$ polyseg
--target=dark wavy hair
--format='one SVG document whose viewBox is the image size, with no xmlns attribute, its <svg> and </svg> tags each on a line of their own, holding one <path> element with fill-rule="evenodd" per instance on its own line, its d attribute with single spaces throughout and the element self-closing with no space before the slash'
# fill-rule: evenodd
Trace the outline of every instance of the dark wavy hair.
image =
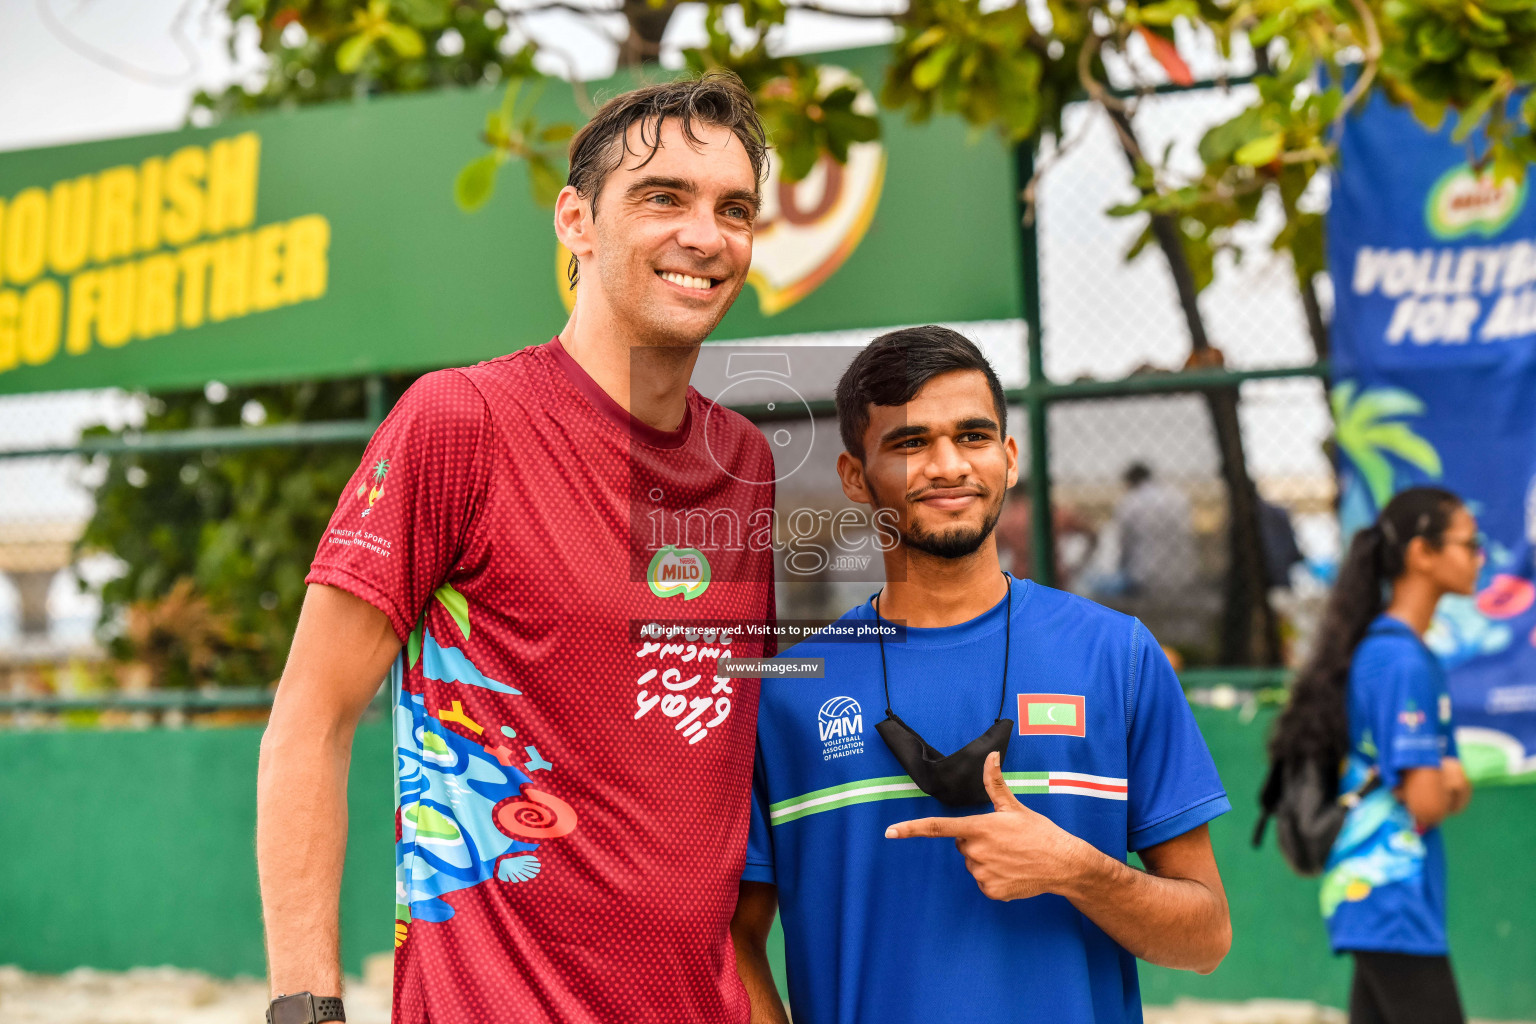
<svg viewBox="0 0 1536 1024">
<path fill-rule="evenodd" d="M 669 118 L 676 121 L 689 145 L 700 146 L 696 125 L 714 126 L 731 130 L 746 150 L 759 191 L 768 173 L 768 135 L 751 96 L 739 77 L 728 71 L 715 71 L 632 90 L 609 99 L 570 141 L 568 185 L 574 187 L 581 198 L 590 200 L 596 216 L 596 198 L 608 176 L 620 166 L 625 155 L 642 156 L 641 167 L 654 158 L 661 145 L 662 126 Z M 569 287 L 574 288 L 579 277 L 579 262 L 573 254 L 567 268 Z M 638 144 L 644 153 L 631 148 L 628 129 L 638 124 Z"/>
<path fill-rule="evenodd" d="M 1415 487 L 1397 494 L 1381 512 L 1374 524 L 1357 532 L 1347 550 L 1316 635 L 1312 654 L 1293 685 L 1290 701 L 1276 723 L 1268 744 L 1272 761 L 1310 760 L 1334 771 L 1348 754 L 1347 688 L 1351 661 L 1371 622 L 1384 610 L 1389 588 L 1405 571 L 1406 548 L 1413 539 L 1422 537 L 1431 548 L 1440 549 L 1454 513 L 1465 506 L 1461 498 L 1449 491 L 1432 487 Z"/>
</svg>

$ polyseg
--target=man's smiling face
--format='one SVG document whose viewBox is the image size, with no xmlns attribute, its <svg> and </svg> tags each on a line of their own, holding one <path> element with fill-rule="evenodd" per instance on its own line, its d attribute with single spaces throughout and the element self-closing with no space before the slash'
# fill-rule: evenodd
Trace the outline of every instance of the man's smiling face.
<svg viewBox="0 0 1536 1024">
<path fill-rule="evenodd" d="M 897 529 L 907 547 L 943 558 L 960 558 L 980 549 L 997 523 L 1005 493 L 1017 476 L 1017 447 L 1006 434 L 984 373 L 973 370 L 958 370 L 934 376 L 903 406 L 871 406 L 865 437 L 862 483 L 875 508 L 890 508 L 898 514 Z"/>
<path fill-rule="evenodd" d="M 591 253 L 581 254 L 582 288 L 593 274 L 615 318 L 653 345 L 696 346 L 702 342 L 723 318 L 744 285 L 751 262 L 753 226 L 761 200 L 751 162 L 739 139 L 727 128 L 697 123 L 692 127 L 698 142 L 688 140 L 675 118 L 662 122 L 659 149 L 647 160 L 650 147 L 641 140 L 641 124 L 629 128 L 628 149 L 618 167 L 608 175 L 594 204 L 594 244 Z"/>
</svg>

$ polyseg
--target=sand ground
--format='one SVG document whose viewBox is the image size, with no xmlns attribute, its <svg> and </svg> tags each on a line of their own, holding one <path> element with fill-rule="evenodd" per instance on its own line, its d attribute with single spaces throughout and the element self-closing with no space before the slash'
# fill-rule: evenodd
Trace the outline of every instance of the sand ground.
<svg viewBox="0 0 1536 1024">
<path fill-rule="evenodd" d="M 198 972 L 167 967 L 111 972 L 83 968 L 61 975 L 30 974 L 12 966 L 0 966 L 0 1020 L 7 1024 L 260 1024 L 266 1004 L 265 984 L 257 979 L 217 979 Z M 1347 1024 L 1343 1011 L 1297 1001 L 1261 999 L 1238 1003 L 1182 1001 L 1170 1007 L 1146 1007 L 1146 1024 Z M 388 1024 L 390 959 L 386 954 L 369 961 L 363 978 L 349 978 L 345 994 L 349 1024 Z"/>
</svg>

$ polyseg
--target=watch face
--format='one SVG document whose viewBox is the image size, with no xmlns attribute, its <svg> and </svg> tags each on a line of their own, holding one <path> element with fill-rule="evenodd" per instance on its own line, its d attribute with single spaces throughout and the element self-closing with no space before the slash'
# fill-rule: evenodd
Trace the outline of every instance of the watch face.
<svg viewBox="0 0 1536 1024">
<path fill-rule="evenodd" d="M 313 1024 L 313 1018 L 311 998 L 307 992 L 283 997 L 272 1002 L 269 1011 L 271 1024 Z"/>
</svg>

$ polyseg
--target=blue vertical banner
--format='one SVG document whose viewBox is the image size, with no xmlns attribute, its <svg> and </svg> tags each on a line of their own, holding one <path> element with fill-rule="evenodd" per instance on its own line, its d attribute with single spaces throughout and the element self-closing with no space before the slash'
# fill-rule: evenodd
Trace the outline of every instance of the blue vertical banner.
<svg viewBox="0 0 1536 1024">
<path fill-rule="evenodd" d="M 1488 555 L 1476 596 L 1444 598 L 1427 641 L 1448 668 L 1459 743 L 1470 774 L 1480 781 L 1536 781 L 1536 576 L 1532 541 L 1536 534 L 1536 204 L 1528 200 L 1532 181 L 1497 180 L 1469 164 L 1469 147 L 1450 140 L 1450 124 L 1434 133 L 1379 95 L 1344 127 L 1327 228 L 1328 258 L 1334 291 L 1332 407 L 1340 478 L 1341 523 L 1346 540 L 1399 490 L 1421 484 L 1440 485 L 1461 495 L 1478 518 Z"/>
</svg>

